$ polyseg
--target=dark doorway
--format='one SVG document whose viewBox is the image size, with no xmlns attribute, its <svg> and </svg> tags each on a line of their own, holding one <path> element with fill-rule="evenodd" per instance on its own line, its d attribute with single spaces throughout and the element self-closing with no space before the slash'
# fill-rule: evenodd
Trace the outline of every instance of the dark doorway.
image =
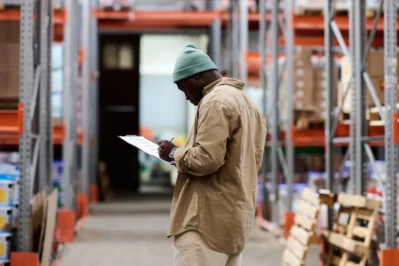
<svg viewBox="0 0 399 266">
<path fill-rule="evenodd" d="M 138 156 L 138 151 L 128 144 L 119 139 L 118 136 L 129 135 L 134 135 L 139 133 L 139 74 L 140 36 L 131 34 L 100 34 L 100 52 L 99 56 L 100 60 L 100 105 L 99 109 L 100 135 L 100 160 L 105 162 L 107 167 L 112 188 L 118 191 L 137 191 L 139 187 Z"/>
</svg>

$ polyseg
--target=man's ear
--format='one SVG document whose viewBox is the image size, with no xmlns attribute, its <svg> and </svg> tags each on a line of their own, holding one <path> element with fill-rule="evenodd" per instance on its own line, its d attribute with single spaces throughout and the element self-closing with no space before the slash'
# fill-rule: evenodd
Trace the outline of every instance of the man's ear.
<svg viewBox="0 0 399 266">
<path fill-rule="evenodd" d="M 201 78 L 201 74 L 203 73 L 198 73 L 195 75 L 195 79 L 198 80 Z"/>
</svg>

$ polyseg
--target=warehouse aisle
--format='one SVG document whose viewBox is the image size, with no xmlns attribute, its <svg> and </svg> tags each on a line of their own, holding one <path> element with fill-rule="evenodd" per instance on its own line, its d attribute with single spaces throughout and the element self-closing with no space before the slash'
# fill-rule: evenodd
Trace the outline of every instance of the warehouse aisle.
<svg viewBox="0 0 399 266">
<path fill-rule="evenodd" d="M 90 266 L 107 266 L 111 265 L 122 266 L 173 266 L 173 240 L 165 238 L 168 224 L 170 197 L 164 194 L 164 196 L 148 197 L 141 199 L 123 200 L 113 203 L 101 204 L 93 207 L 92 214 L 87 220 L 85 225 L 79 233 L 77 240 L 66 248 L 61 266 L 75 266 L 79 265 Z M 251 235 L 250 240 L 244 254 L 243 266 L 271 266 L 280 265 L 283 247 L 277 239 L 255 227 Z M 312 252 L 310 265 L 317 265 L 316 260 L 317 256 L 316 252 Z"/>
</svg>

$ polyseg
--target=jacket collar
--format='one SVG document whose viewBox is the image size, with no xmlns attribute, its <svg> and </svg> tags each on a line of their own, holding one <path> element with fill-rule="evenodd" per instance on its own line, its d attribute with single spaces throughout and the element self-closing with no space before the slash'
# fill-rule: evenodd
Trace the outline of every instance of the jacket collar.
<svg viewBox="0 0 399 266">
<path fill-rule="evenodd" d="M 203 94 L 204 96 L 211 92 L 216 86 L 217 85 L 221 82 L 222 82 L 224 78 L 221 78 L 211 83 L 204 87 L 203 92 Z"/>
<path fill-rule="evenodd" d="M 245 86 L 245 83 L 239 80 L 231 78 L 225 77 L 223 78 L 221 78 L 213 82 L 206 86 L 203 90 L 203 94 L 204 96 L 211 92 L 217 85 L 229 85 L 234 87 L 240 90 L 243 90 Z"/>
</svg>

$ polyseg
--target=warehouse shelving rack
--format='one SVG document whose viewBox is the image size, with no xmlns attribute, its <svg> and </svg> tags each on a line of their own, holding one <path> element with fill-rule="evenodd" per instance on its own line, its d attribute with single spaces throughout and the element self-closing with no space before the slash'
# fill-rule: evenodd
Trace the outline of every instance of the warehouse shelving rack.
<svg viewBox="0 0 399 266">
<path fill-rule="evenodd" d="M 84 138 L 82 148 L 82 187 L 80 193 L 82 197 L 87 197 L 90 193 L 93 196 L 97 194 L 96 182 L 96 170 L 98 158 L 98 141 L 96 137 L 97 135 L 98 121 L 98 64 L 98 35 L 97 20 L 93 15 L 92 11 L 97 7 L 96 1 L 91 0 L 83 2 L 83 18 L 82 22 L 83 26 L 83 41 L 82 45 L 83 57 L 82 65 L 83 111 L 83 132 L 85 132 L 86 138 Z"/>
<path fill-rule="evenodd" d="M 396 249 L 396 237 L 397 227 L 396 214 L 397 210 L 396 201 L 397 190 L 396 183 L 396 176 L 399 170 L 397 132 L 398 114 L 396 109 L 397 83 L 397 29 L 398 21 L 396 15 L 396 1 L 386 0 L 381 5 L 377 13 L 369 35 L 366 34 L 368 26 L 366 15 L 365 3 L 361 1 L 352 1 L 350 11 L 349 45 L 348 49 L 333 17 L 332 2 L 326 4 L 325 13 L 330 15 L 325 17 L 325 36 L 326 72 L 328 102 L 327 106 L 326 141 L 327 145 L 326 160 L 328 179 L 328 188 L 334 191 L 333 153 L 334 143 L 349 142 L 349 157 L 352 162 L 350 177 L 355 193 L 363 195 L 366 190 L 366 161 L 369 160 L 374 168 L 374 158 L 369 145 L 370 140 L 384 140 L 385 146 L 385 159 L 387 163 L 385 189 L 382 188 L 385 200 L 384 204 L 386 248 L 391 249 Z M 341 48 L 346 57 L 351 59 L 351 81 L 346 89 L 352 96 L 350 140 L 335 138 L 334 134 L 339 114 L 340 107 L 334 106 L 335 92 L 335 87 L 333 83 L 333 73 L 334 69 L 333 56 L 333 38 L 334 34 L 337 39 Z M 383 40 L 385 69 L 385 106 L 388 112 L 384 112 L 378 99 L 375 90 L 365 69 L 367 57 L 369 50 L 375 43 L 375 34 L 377 30 L 383 30 L 384 36 Z M 370 136 L 368 121 L 366 119 L 366 92 L 369 91 L 384 123 L 383 135 L 377 136 Z M 385 12 L 382 26 L 380 15 L 384 6 Z"/>
<path fill-rule="evenodd" d="M 1 3 L 21 5 L 19 9 L 8 9 L 0 10 L 0 20 L 21 20 L 20 98 L 17 110 L 0 111 L 0 144 L 15 146 L 19 145 L 20 163 L 20 177 L 21 181 L 20 192 L 21 198 L 19 208 L 20 215 L 17 234 L 18 240 L 18 251 L 28 252 L 30 248 L 30 205 L 33 194 L 39 191 L 51 191 L 52 185 L 51 181 L 53 145 L 61 145 L 67 143 L 65 150 L 67 164 L 70 165 L 68 159 L 75 160 L 77 156 L 69 157 L 69 151 L 72 145 L 68 145 L 71 131 L 75 131 L 74 145 L 80 145 L 84 142 L 82 133 L 76 133 L 76 126 L 66 119 L 61 125 L 52 126 L 51 109 L 51 41 L 63 41 L 65 32 L 65 41 L 71 43 L 71 39 L 79 34 L 79 29 L 74 27 L 74 20 L 70 20 L 69 25 L 65 25 L 67 20 L 65 9 L 59 10 L 52 10 L 52 1 L 22 0 L 8 0 Z M 77 75 L 71 75 L 70 66 L 77 68 L 78 60 L 72 60 L 66 62 L 67 74 L 67 80 L 74 83 L 77 79 Z M 75 97 L 74 93 L 67 89 L 64 93 L 68 96 Z M 71 200 L 75 198 L 75 191 L 67 192 Z M 77 48 L 66 45 L 68 53 Z M 39 29 L 41 34 L 33 34 L 34 30 Z M 75 209 L 73 201 L 69 207 Z M 76 88 L 70 82 L 69 88 Z M 76 116 L 75 110 L 69 115 Z M 98 57 L 94 52 L 92 58 Z M 70 4 L 78 2 L 72 0 Z M 33 36 L 38 36 L 37 41 Z M 74 13 L 78 16 L 78 10 Z M 74 44 L 78 42 L 76 37 Z M 74 178 L 78 175 L 73 174 Z"/>
<path fill-rule="evenodd" d="M 40 191 L 50 191 L 52 148 L 51 111 L 50 82 L 50 60 L 51 56 L 50 47 L 52 35 L 52 17 L 50 1 L 41 1 L 39 6 L 35 0 L 9 0 L 2 3 L 20 5 L 20 11 L 18 15 L 4 11 L 0 12 L 1 19 L 10 20 L 20 20 L 20 97 L 18 110 L 12 111 L 0 111 L 0 118 L 1 124 L 0 131 L 3 144 L 19 145 L 20 167 L 20 192 L 19 215 L 17 231 L 17 246 L 19 252 L 30 252 L 30 203 L 33 193 Z M 33 33 L 37 24 L 40 32 L 40 38 L 36 40 Z M 35 7 L 40 7 L 40 12 Z"/>
<path fill-rule="evenodd" d="M 68 12 L 65 18 L 64 37 L 64 52 L 65 56 L 64 67 L 64 77 L 65 83 L 63 97 L 63 104 L 65 127 L 65 138 L 63 142 L 63 155 L 62 153 L 63 162 L 64 194 L 64 208 L 76 212 L 76 190 L 78 178 L 78 164 L 77 159 L 78 155 L 77 148 L 77 137 L 76 94 L 78 83 L 78 54 L 80 46 L 79 45 L 79 27 L 78 23 L 79 7 L 77 1 L 73 0 L 67 0 L 65 3 L 65 7 L 68 11 Z"/>
<path fill-rule="evenodd" d="M 396 17 L 397 3 L 392 0 L 385 0 L 377 13 L 376 18 L 366 18 L 365 1 L 352 1 L 348 16 L 333 16 L 334 1 L 327 1 L 324 12 L 325 16 L 298 16 L 292 13 L 292 1 L 286 1 L 285 19 L 286 23 L 285 39 L 286 47 L 286 71 L 292 74 L 293 46 L 299 45 L 324 46 L 326 61 L 325 71 L 328 96 L 327 103 L 327 116 L 325 134 L 320 135 L 320 131 L 308 131 L 309 139 L 300 144 L 312 146 L 311 140 L 321 146 L 326 146 L 326 168 L 328 176 L 327 188 L 334 191 L 333 149 L 336 145 L 347 145 L 352 163 L 350 178 L 357 194 L 365 194 L 365 163 L 367 158 L 373 166 L 374 159 L 370 145 L 385 146 L 385 159 L 387 163 L 386 181 L 384 190 L 385 202 L 385 220 L 386 248 L 391 249 L 396 249 L 396 197 L 397 193 L 396 174 L 399 168 L 398 153 L 398 115 L 396 109 L 396 92 L 397 80 L 396 71 L 397 67 L 396 52 L 398 41 L 397 37 L 398 21 Z M 352 122 L 350 126 L 338 123 L 338 115 L 340 108 L 334 105 L 336 88 L 333 83 L 335 67 L 335 57 L 334 48 L 336 44 L 340 46 L 343 53 L 351 59 L 352 73 L 352 81 L 348 90 L 352 93 Z M 278 105 L 271 114 L 271 161 L 273 188 L 274 212 L 278 198 L 278 172 L 279 158 L 282 162 L 283 169 L 288 179 L 288 185 L 292 184 L 292 157 L 289 150 L 298 144 L 296 134 L 290 136 L 292 125 L 292 110 L 289 110 L 287 125 L 285 131 L 285 145 L 292 145 L 288 149 L 287 164 L 285 165 L 280 149 L 279 110 Z M 371 46 L 383 46 L 385 50 L 385 81 L 386 87 L 385 102 L 388 112 L 383 111 L 365 69 L 365 63 L 368 50 Z M 271 85 L 272 95 L 271 103 L 279 103 L 278 97 L 280 77 L 278 72 L 279 40 L 278 0 L 274 0 L 272 4 L 271 35 L 272 40 Z M 366 86 L 371 93 L 385 124 L 383 128 L 378 128 L 377 134 L 373 132 L 366 119 Z M 264 49 L 261 45 L 262 65 L 266 63 Z M 375 37 L 377 31 L 384 33 L 384 39 Z M 292 95 L 292 84 L 287 84 L 288 95 Z M 383 4 L 385 8 L 384 19 L 380 18 Z M 370 32 L 368 42 L 366 40 L 366 31 Z M 288 190 L 288 195 L 292 194 L 292 185 Z M 288 202 L 288 211 L 293 203 Z M 293 103 L 291 97 L 288 102 Z M 265 37 L 261 32 L 261 38 Z"/>
<path fill-rule="evenodd" d="M 293 105 L 288 104 L 288 114 L 283 135 L 280 129 L 279 108 L 279 95 L 281 79 L 281 75 L 279 67 L 279 59 L 282 54 L 287 57 L 285 67 L 288 76 L 293 76 L 293 64 L 294 38 L 292 28 L 292 18 L 293 2 L 290 0 L 285 1 L 285 10 L 281 13 L 280 0 L 273 0 L 271 3 L 271 8 L 267 10 L 265 2 L 260 0 L 259 12 L 261 15 L 259 22 L 259 42 L 260 56 L 257 58 L 260 65 L 259 70 L 259 75 L 261 87 L 263 91 L 263 97 L 264 108 L 263 112 L 268 119 L 268 139 L 267 143 L 270 149 L 266 152 L 264 157 L 263 176 L 266 179 L 269 170 L 271 179 L 272 186 L 270 194 L 270 200 L 272 203 L 272 216 L 270 222 L 265 220 L 261 221 L 261 226 L 266 228 L 279 236 L 284 233 L 280 229 L 279 182 L 279 170 L 281 165 L 287 181 L 287 191 L 293 191 L 293 168 L 294 146 L 306 145 L 310 142 L 304 142 L 299 139 L 295 142 L 292 129 L 293 119 Z M 286 219 L 292 215 L 293 203 L 293 193 L 288 193 L 287 209 L 285 215 Z M 287 79 L 287 87 L 288 103 L 293 102 L 293 79 Z M 286 157 L 283 155 L 281 139 L 285 139 L 284 145 L 286 150 Z M 270 79 L 267 81 L 266 68 L 268 64 L 270 67 Z M 267 103 L 273 104 L 274 108 L 268 114 L 267 107 Z M 267 99 L 267 91 L 268 84 L 271 91 L 271 99 Z M 267 52 L 267 44 L 271 44 L 270 52 Z M 279 48 L 285 44 L 285 51 Z M 268 30 L 271 36 L 265 35 Z M 270 169 L 266 169 L 266 165 L 270 165 Z M 279 34 L 284 29 L 284 35 Z"/>
<path fill-rule="evenodd" d="M 326 160 L 328 179 L 328 189 L 334 191 L 333 148 L 334 144 L 341 141 L 334 136 L 339 113 L 333 102 L 335 98 L 335 87 L 333 83 L 333 73 L 334 69 L 333 56 L 333 35 L 337 39 L 342 51 L 351 63 L 351 81 L 346 89 L 348 93 L 352 93 L 351 124 L 350 128 L 349 155 L 352 163 L 350 173 L 350 178 L 354 188 L 354 192 L 363 195 L 366 190 L 366 162 L 368 158 L 374 168 L 374 157 L 368 144 L 370 140 L 381 139 L 385 140 L 386 181 L 383 190 L 384 197 L 385 245 L 388 251 L 383 252 L 382 261 L 383 265 L 391 265 L 392 261 L 386 259 L 388 253 L 396 249 L 397 222 L 396 218 L 397 212 L 396 199 L 397 193 L 396 178 L 399 168 L 398 154 L 399 148 L 397 139 L 399 132 L 397 131 L 398 115 L 396 108 L 397 90 L 397 48 L 398 40 L 397 36 L 398 22 L 396 15 L 397 5 L 394 0 L 384 0 L 378 10 L 370 33 L 367 37 L 366 3 L 362 1 L 352 1 L 349 13 L 350 24 L 349 33 L 349 49 L 347 48 L 341 33 L 334 20 L 333 13 L 333 2 L 327 1 L 325 8 L 325 34 L 326 73 L 328 102 L 327 107 L 326 139 L 327 145 Z M 383 38 L 385 70 L 385 101 L 386 113 L 382 108 L 365 67 L 369 50 L 375 44 L 374 40 L 376 31 L 381 29 L 383 25 L 384 40 Z M 374 102 L 384 123 L 384 135 L 371 137 L 368 131 L 369 127 L 366 118 L 367 90 L 371 93 Z M 384 16 L 382 24 L 380 16 L 384 6 Z"/>
</svg>

